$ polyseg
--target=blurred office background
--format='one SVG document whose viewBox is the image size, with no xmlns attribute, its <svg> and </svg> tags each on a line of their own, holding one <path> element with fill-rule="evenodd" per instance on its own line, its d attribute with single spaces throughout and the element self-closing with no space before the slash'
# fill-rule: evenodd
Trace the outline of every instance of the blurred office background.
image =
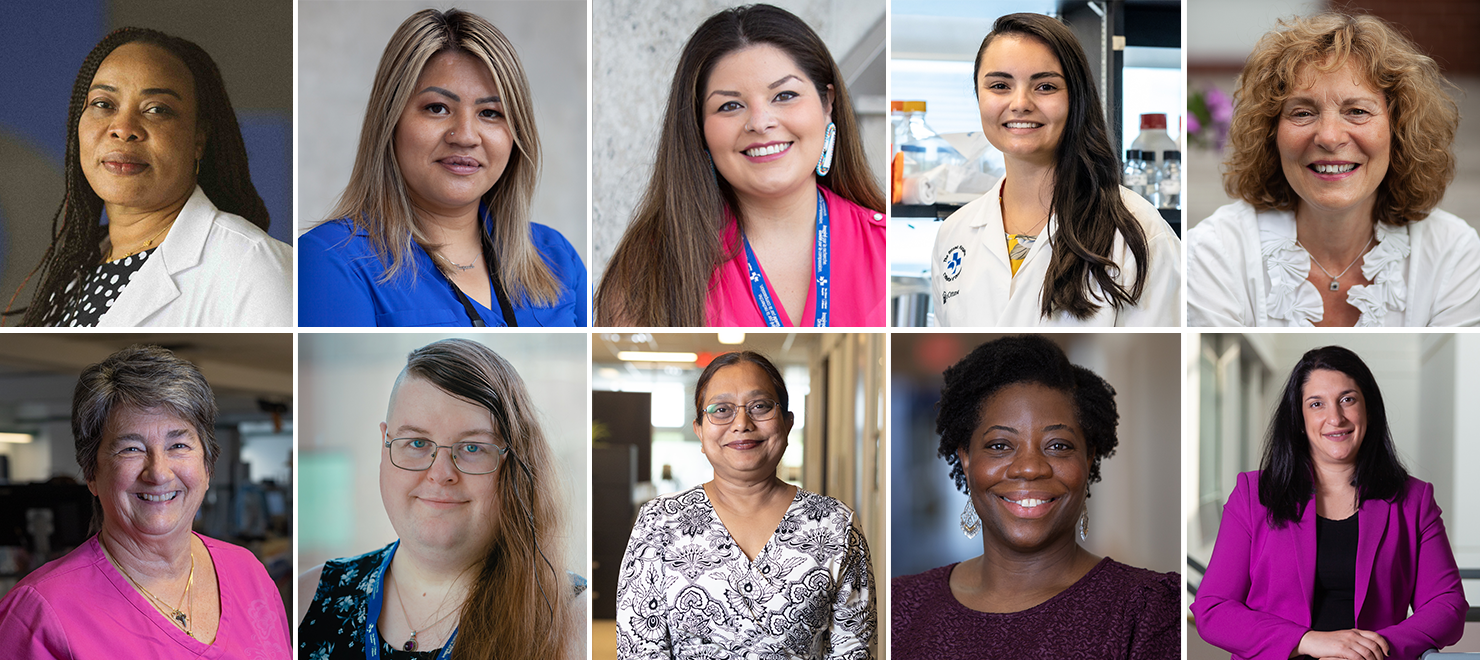
<svg viewBox="0 0 1480 660">
<path fill-rule="evenodd" d="M 1189 0 L 1187 4 L 1188 64 L 1187 91 L 1191 100 L 1200 99 L 1224 118 L 1221 129 L 1226 136 L 1232 93 L 1244 62 L 1261 36 L 1275 28 L 1280 18 L 1332 10 L 1371 14 L 1387 20 L 1412 39 L 1424 53 L 1435 59 L 1445 76 L 1459 88 L 1448 90 L 1459 106 L 1461 119 L 1453 148 L 1457 161 L 1456 176 L 1439 207 L 1480 228 L 1480 116 L 1480 39 L 1480 4 L 1471 0 L 1242 0 L 1236 3 L 1219 0 Z M 1205 128 L 1212 145 L 1197 137 L 1184 155 L 1188 182 L 1186 215 L 1190 227 L 1232 201 L 1224 192 L 1222 181 L 1223 144 L 1216 136 L 1219 126 Z"/>
<path fill-rule="evenodd" d="M 717 333 L 595 333 L 591 334 L 593 526 L 592 658 L 615 658 L 615 594 L 619 567 L 637 511 L 643 503 L 659 495 L 681 491 L 711 480 L 712 470 L 693 431 L 695 385 L 701 372 L 715 356 L 735 350 L 754 350 L 776 364 L 786 383 L 795 420 L 778 476 L 807 490 L 836 498 L 855 510 L 855 523 L 869 542 L 880 622 L 877 649 L 888 648 L 883 621 L 888 606 L 882 586 L 886 579 L 885 504 L 887 495 L 883 441 L 885 363 L 885 339 L 883 334 L 738 332 Z"/>
<path fill-rule="evenodd" d="M 890 100 L 927 102 L 924 118 L 930 130 L 939 135 L 974 133 L 979 138 L 982 127 L 979 105 L 973 91 L 972 68 L 979 46 L 1000 16 L 1023 11 L 1060 17 L 1078 37 L 1088 58 L 1105 113 L 1112 148 L 1123 165 L 1125 153 L 1142 132 L 1141 114 L 1165 114 L 1164 140 L 1180 145 L 1185 107 L 1185 79 L 1181 64 L 1181 2 L 1174 0 L 895 0 L 891 7 Z M 930 255 L 941 220 L 980 195 L 984 188 L 962 193 L 940 193 L 934 203 L 922 203 L 908 196 L 891 206 L 889 233 L 894 326 L 933 326 L 933 303 L 929 298 Z M 963 154 L 974 164 L 967 169 L 980 170 L 987 188 L 1004 174 L 1001 153 L 982 140 L 971 143 L 985 149 L 978 155 Z M 1167 208 L 1162 215 L 1180 233 L 1181 211 Z M 966 143 L 967 137 L 951 138 L 953 146 Z M 903 140 L 896 140 L 891 151 L 899 151 Z"/>
<path fill-rule="evenodd" d="M 724 9 L 750 3 L 733 0 L 696 0 L 682 3 L 669 0 L 593 0 L 591 4 L 593 53 L 591 58 L 592 126 L 591 220 L 592 254 L 589 264 L 592 284 L 598 283 L 651 177 L 669 91 L 682 48 L 703 21 Z M 887 169 L 885 146 L 888 109 L 885 96 L 885 3 L 880 0 L 769 0 L 773 4 L 797 15 L 822 38 L 840 69 L 851 98 L 869 163 L 881 189 L 885 189 Z"/>
<path fill-rule="evenodd" d="M 245 141 L 253 182 L 272 219 L 269 234 L 291 244 L 293 177 L 293 2 L 282 0 L 242 3 L 231 0 L 163 0 L 143 3 L 124 0 L 80 0 L 72 2 L 0 2 L 0 88 L 24 91 L 25 100 L 0 104 L 0 213 L 0 289 L 6 302 L 39 262 L 51 238 L 51 221 L 62 201 L 67 114 L 71 90 L 85 57 L 107 33 L 124 26 L 148 27 L 196 42 L 210 55 L 220 69 Z M 35 277 L 16 299 L 16 307 L 26 306 L 37 282 Z"/>
<path fill-rule="evenodd" d="M 285 609 L 292 611 L 292 535 L 293 339 L 290 333 L 227 334 L 223 333 L 37 334 L 6 333 L 0 343 L 0 595 L 45 562 L 62 557 L 89 538 L 92 499 L 75 458 L 75 444 L 71 429 L 72 396 L 81 370 L 134 343 L 160 345 L 197 365 L 212 388 L 219 408 L 215 434 L 221 449 L 208 490 L 193 527 L 204 535 L 248 548 L 263 562 L 283 596 Z"/>
<path fill-rule="evenodd" d="M 586 576 L 587 556 L 587 454 L 586 337 L 585 333 L 423 334 L 383 333 L 367 334 L 300 333 L 299 338 L 299 393 L 306 412 L 299 435 L 300 514 L 302 521 L 298 542 L 299 569 L 304 572 L 330 559 L 357 555 L 379 549 L 397 539 L 385 512 L 378 484 L 382 449 L 379 425 L 385 418 L 392 387 L 411 351 L 444 338 L 462 337 L 483 343 L 511 363 L 524 381 L 560 473 L 557 481 L 566 504 L 566 568 Z"/>
<path fill-rule="evenodd" d="M 1223 508 L 1240 472 L 1258 470 L 1266 431 L 1286 379 L 1302 355 L 1312 348 L 1336 344 L 1355 351 L 1372 371 L 1381 390 L 1396 448 L 1411 475 L 1434 485 L 1436 497 L 1471 607 L 1462 640 L 1448 651 L 1480 651 L 1480 482 L 1473 477 L 1480 469 L 1480 444 L 1472 438 L 1474 404 L 1480 397 L 1480 336 L 1461 334 L 1282 333 L 1201 334 L 1188 333 L 1183 336 L 1186 383 L 1183 396 L 1189 415 L 1184 421 L 1182 509 L 1190 515 L 1185 522 L 1187 544 L 1185 601 L 1189 606 L 1214 548 Z M 1189 613 L 1187 631 L 1189 659 L 1227 658 L 1228 653 L 1205 643 L 1198 635 Z"/>
<path fill-rule="evenodd" d="M 1091 486 L 1087 550 L 1126 564 L 1158 571 L 1180 571 L 1180 528 L 1176 498 L 1179 476 L 1178 333 L 1100 334 L 1053 333 L 1046 336 L 1063 348 L 1072 363 L 1088 368 L 1107 380 L 1116 390 L 1119 444 L 1114 455 L 1101 462 L 1102 481 Z M 894 333 L 891 338 L 891 466 L 892 576 L 912 575 L 982 554 L 983 538 L 966 539 L 958 520 L 969 498 L 955 488 L 946 462 L 937 456 L 939 437 L 935 431 L 936 408 L 943 382 L 942 373 L 981 344 L 1005 335 L 957 333 Z"/>
</svg>

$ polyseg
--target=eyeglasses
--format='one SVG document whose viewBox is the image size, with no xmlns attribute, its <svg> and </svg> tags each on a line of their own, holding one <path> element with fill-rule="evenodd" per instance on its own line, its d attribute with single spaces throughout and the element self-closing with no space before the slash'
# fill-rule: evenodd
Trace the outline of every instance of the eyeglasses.
<svg viewBox="0 0 1480 660">
<path fill-rule="evenodd" d="M 451 446 L 439 445 L 423 438 L 397 438 L 384 441 L 384 446 L 389 447 L 391 463 L 398 468 L 410 471 L 424 471 L 431 468 L 440 449 L 447 448 L 454 467 L 462 473 L 470 475 L 480 475 L 495 472 L 508 448 L 489 443 L 471 442 L 458 442 Z"/>
<path fill-rule="evenodd" d="M 712 424 L 720 425 L 730 423 L 742 406 L 734 403 L 722 402 L 709 405 L 702 410 Z M 779 409 L 779 403 L 769 400 L 758 400 L 743 405 L 747 415 L 752 421 L 766 421 L 775 417 Z"/>
</svg>

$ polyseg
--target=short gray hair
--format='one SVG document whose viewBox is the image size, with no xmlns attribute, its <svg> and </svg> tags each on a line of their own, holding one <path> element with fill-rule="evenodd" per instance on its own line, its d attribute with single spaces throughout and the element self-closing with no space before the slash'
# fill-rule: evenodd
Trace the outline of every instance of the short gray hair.
<svg viewBox="0 0 1480 660">
<path fill-rule="evenodd" d="M 215 424 L 218 409 L 212 389 L 196 366 L 160 346 L 132 345 L 83 370 L 74 392 L 72 414 L 72 426 L 77 460 L 85 481 L 92 481 L 96 473 L 98 454 L 104 432 L 114 413 L 122 408 L 167 411 L 192 424 L 204 447 L 206 473 L 213 474 L 220 447 L 214 436 Z M 99 502 L 94 498 L 94 526 L 101 522 Z"/>
</svg>

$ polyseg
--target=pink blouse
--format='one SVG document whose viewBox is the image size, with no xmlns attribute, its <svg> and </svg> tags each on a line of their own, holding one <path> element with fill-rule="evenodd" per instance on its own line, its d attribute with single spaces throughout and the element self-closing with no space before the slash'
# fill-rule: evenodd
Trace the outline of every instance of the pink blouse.
<svg viewBox="0 0 1480 660">
<path fill-rule="evenodd" d="M 825 187 L 820 186 L 829 212 L 831 286 L 830 326 L 835 327 L 880 327 L 886 325 L 887 301 L 884 277 L 886 262 L 886 223 L 882 214 L 857 205 L 835 194 Z M 712 276 L 706 306 L 706 322 L 712 326 L 767 326 L 751 290 L 746 258 L 736 222 L 732 222 L 726 227 L 723 237 L 725 253 L 735 252 L 736 256 L 718 267 Z M 814 326 L 816 283 L 811 286 L 798 324 L 795 315 L 784 309 L 768 278 L 766 284 L 784 325 L 809 327 Z"/>
<path fill-rule="evenodd" d="M 217 635 L 211 645 L 192 638 L 174 625 L 129 584 L 105 557 L 96 535 L 60 560 L 52 561 L 23 579 L 0 602 L 0 648 L 7 657 L 29 659 L 201 658 L 266 660 L 291 658 L 290 634 L 282 597 L 262 565 L 248 550 L 198 535 L 212 557 L 219 585 L 221 612 Z"/>
</svg>

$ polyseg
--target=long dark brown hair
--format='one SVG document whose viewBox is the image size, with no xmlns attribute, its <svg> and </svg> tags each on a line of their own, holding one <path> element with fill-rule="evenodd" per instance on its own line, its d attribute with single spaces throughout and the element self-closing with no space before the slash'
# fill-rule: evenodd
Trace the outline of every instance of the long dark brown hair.
<svg viewBox="0 0 1480 660">
<path fill-rule="evenodd" d="M 1118 309 L 1135 305 L 1142 295 L 1150 264 L 1146 235 L 1121 198 L 1119 160 L 1111 149 L 1098 94 L 1086 57 L 1074 34 L 1058 20 L 1041 14 L 1019 13 L 999 17 L 978 51 L 973 70 L 973 89 L 980 93 L 979 70 L 987 47 L 997 38 L 1006 35 L 1028 36 L 1046 45 L 1055 55 L 1063 70 L 1069 101 L 1067 121 L 1055 153 L 1054 186 L 1049 214 L 1057 216 L 1057 229 L 1051 237 L 1052 255 L 1042 291 L 1041 312 L 1045 318 L 1061 311 L 1079 319 L 1088 319 L 1106 303 Z M 1115 281 L 1126 264 L 1117 264 L 1109 257 L 1118 231 L 1135 259 L 1135 278 L 1129 289 Z M 1092 281 L 1108 299 L 1092 293 Z"/>
<path fill-rule="evenodd" d="M 103 202 L 86 179 L 80 164 L 79 124 L 92 80 L 103 60 L 119 46 L 137 41 L 160 47 L 184 63 L 193 77 L 198 127 L 205 132 L 206 140 L 196 182 L 219 211 L 239 215 L 265 231 L 271 223 L 264 203 L 251 182 L 247 153 L 236 117 L 217 65 L 201 47 L 190 41 L 146 28 L 126 27 L 113 31 L 98 43 L 83 62 L 73 86 L 68 109 L 66 153 L 64 164 L 65 195 L 52 221 L 51 242 L 37 266 L 27 275 L 26 282 L 40 270 L 43 275 L 28 307 L 4 314 L 24 313 L 22 326 L 55 326 L 73 299 L 82 296 L 81 287 L 66 288 L 102 260 L 100 245 L 107 236 L 107 226 L 100 224 Z M 24 287 L 25 283 L 11 296 L 11 303 Z"/>
<path fill-rule="evenodd" d="M 563 511 L 557 489 L 554 460 L 522 378 L 506 360 L 484 345 L 467 339 L 446 339 L 411 352 L 403 376 L 421 377 L 450 395 L 489 410 L 509 451 L 496 474 L 499 499 L 492 523 L 499 529 L 483 560 L 459 618 L 453 658 L 457 660 L 498 657 L 519 658 L 568 658 L 574 632 L 571 619 L 571 581 L 549 558 L 564 558 Z"/>
<path fill-rule="evenodd" d="M 596 325 L 675 326 L 706 326 L 705 303 L 714 269 L 735 254 L 726 254 L 720 243 L 728 211 L 743 223 L 733 187 L 713 172 L 704 135 L 701 97 L 714 66 L 726 55 L 757 44 L 773 45 L 789 55 L 825 99 L 833 89 L 832 121 L 837 125 L 833 168 L 817 182 L 855 204 L 883 212 L 884 198 L 868 167 L 853 108 L 841 73 L 821 38 L 799 17 L 771 5 L 759 4 L 728 9 L 708 18 L 685 44 L 672 84 L 651 179 L 633 219 L 613 255 L 595 295 Z"/>
</svg>

